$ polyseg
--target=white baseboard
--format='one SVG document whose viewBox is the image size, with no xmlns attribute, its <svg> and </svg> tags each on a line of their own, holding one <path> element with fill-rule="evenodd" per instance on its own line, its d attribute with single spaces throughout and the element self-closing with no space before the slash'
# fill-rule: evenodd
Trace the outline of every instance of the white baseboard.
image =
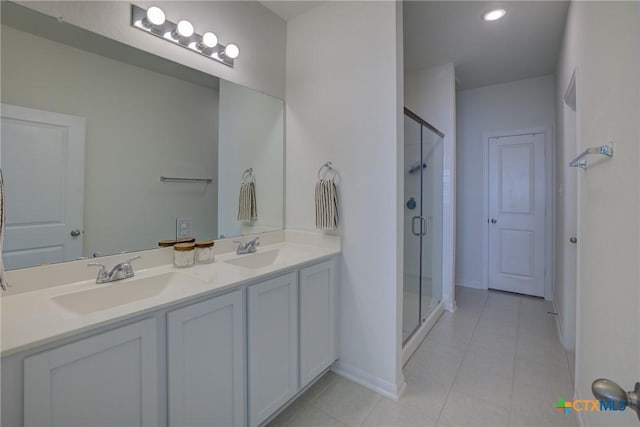
<svg viewBox="0 0 640 427">
<path fill-rule="evenodd" d="M 557 329 L 559 339 L 564 349 L 567 350 L 567 346 L 565 344 L 564 336 L 562 328 L 562 320 L 560 312 L 556 304 L 555 300 L 552 300 L 552 305 L 554 312 L 559 314 L 554 316 L 555 318 L 555 322 Z"/>
<path fill-rule="evenodd" d="M 479 281 L 457 281 L 455 286 L 458 286 L 476 289 L 486 289 L 486 287 Z"/>
<path fill-rule="evenodd" d="M 333 365 L 331 369 L 333 372 L 384 396 L 397 401 L 406 388 L 406 383 L 403 376 L 401 376 L 401 384 L 395 384 L 374 376 L 352 365 L 347 364 L 340 360 L 338 360 Z"/>
</svg>

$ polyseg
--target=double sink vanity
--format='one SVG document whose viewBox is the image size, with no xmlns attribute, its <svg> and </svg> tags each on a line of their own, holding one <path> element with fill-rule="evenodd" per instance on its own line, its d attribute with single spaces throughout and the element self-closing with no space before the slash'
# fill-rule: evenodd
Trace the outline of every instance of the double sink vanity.
<svg viewBox="0 0 640 427">
<path fill-rule="evenodd" d="M 29 281 L 17 271 L 13 276 L 13 289 L 1 297 L 2 343 L 2 426 L 60 425 L 73 426 L 105 425 L 184 426 L 188 425 L 259 426 L 268 420 L 330 367 L 336 358 L 336 255 L 341 251 L 338 237 L 301 232 L 281 231 L 263 234 L 263 245 L 254 253 L 237 256 L 231 243 L 223 240 L 216 243 L 216 262 L 184 269 L 173 268 L 170 248 L 142 252 L 143 258 L 133 262 L 135 277 L 98 285 L 95 279 L 73 280 L 96 272 L 86 268 L 86 261 L 39 267 Z M 25 291 L 18 289 L 23 282 L 35 282 L 36 272 L 41 278 L 52 277 L 51 283 L 25 283 Z M 104 261 L 112 265 L 122 261 L 123 256 L 113 256 Z M 67 275 L 73 283 L 65 283 L 61 276 Z"/>
</svg>

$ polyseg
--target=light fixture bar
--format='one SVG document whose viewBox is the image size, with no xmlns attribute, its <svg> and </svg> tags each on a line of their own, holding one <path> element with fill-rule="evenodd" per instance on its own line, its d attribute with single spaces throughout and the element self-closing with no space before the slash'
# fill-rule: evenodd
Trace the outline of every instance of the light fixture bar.
<svg viewBox="0 0 640 427">
<path fill-rule="evenodd" d="M 168 20 L 164 20 L 161 25 L 156 25 L 147 18 L 147 10 L 132 4 L 131 26 L 145 32 L 173 43 L 189 50 L 233 68 L 234 66 L 234 58 L 237 57 L 237 51 L 233 58 L 225 54 L 226 46 L 219 44 L 219 43 L 212 47 L 207 46 L 207 43 L 202 43 L 203 39 L 202 35 L 195 32 L 189 37 L 181 37 L 178 28 L 178 24 Z M 206 38 L 211 39 L 211 35 Z"/>
</svg>

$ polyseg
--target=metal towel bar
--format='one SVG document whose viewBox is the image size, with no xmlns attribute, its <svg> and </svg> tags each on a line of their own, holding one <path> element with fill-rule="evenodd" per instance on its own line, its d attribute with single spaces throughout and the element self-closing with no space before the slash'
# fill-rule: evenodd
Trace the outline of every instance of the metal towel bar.
<svg viewBox="0 0 640 427">
<path fill-rule="evenodd" d="M 593 166 L 601 161 L 606 159 L 601 159 L 593 163 L 589 164 L 588 161 L 587 156 L 592 155 L 602 155 L 612 159 L 614 152 L 613 142 L 609 144 L 595 147 L 588 148 L 569 163 L 569 167 L 579 167 L 586 170 L 589 166 Z"/>
<path fill-rule="evenodd" d="M 181 182 L 202 183 L 211 183 L 214 181 L 210 178 L 189 178 L 169 177 L 161 176 L 160 179 L 161 182 Z"/>
</svg>

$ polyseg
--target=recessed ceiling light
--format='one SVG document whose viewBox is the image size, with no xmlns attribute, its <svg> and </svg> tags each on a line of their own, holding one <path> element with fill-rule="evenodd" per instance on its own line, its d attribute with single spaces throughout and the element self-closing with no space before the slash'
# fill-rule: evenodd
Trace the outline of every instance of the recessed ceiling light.
<svg viewBox="0 0 640 427">
<path fill-rule="evenodd" d="M 499 20 L 500 19 L 506 15 L 506 10 L 501 8 L 497 9 L 495 9 L 485 13 L 483 16 L 483 20 L 488 22 L 493 21 Z"/>
</svg>

